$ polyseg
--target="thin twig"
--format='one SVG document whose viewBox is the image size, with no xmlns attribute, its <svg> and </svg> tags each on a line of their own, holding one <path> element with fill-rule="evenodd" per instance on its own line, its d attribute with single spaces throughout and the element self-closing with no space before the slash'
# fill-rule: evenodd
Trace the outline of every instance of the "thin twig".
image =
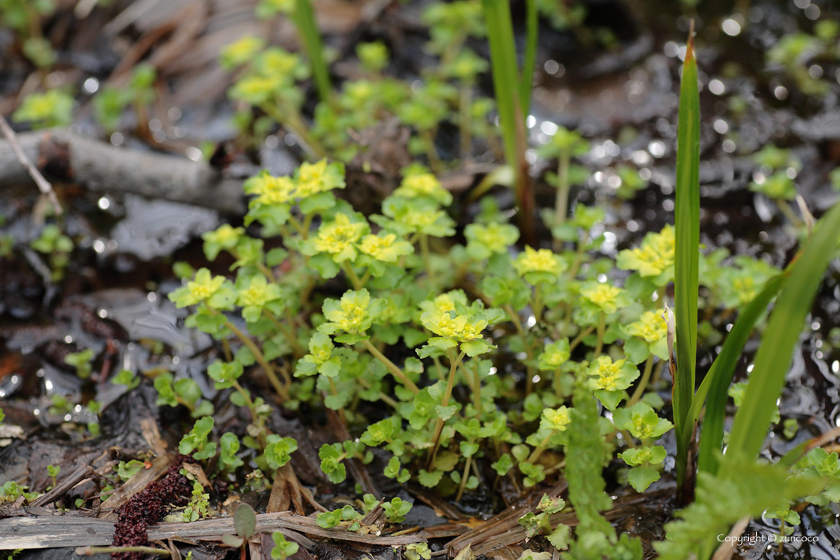
<svg viewBox="0 0 840 560">
<path fill-rule="evenodd" d="M 29 159 L 22 149 L 17 139 L 16 135 L 3 116 L 0 114 L 0 129 L 12 148 L 18 160 L 26 169 L 29 174 L 35 182 L 42 194 L 48 198 L 53 205 L 56 215 L 61 215 L 63 210 L 59 202 L 51 185 Z"/>
</svg>

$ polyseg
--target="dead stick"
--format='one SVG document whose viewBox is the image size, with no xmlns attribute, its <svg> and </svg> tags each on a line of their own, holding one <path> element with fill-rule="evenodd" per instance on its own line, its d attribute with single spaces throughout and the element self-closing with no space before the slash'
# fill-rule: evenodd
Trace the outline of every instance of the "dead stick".
<svg viewBox="0 0 840 560">
<path fill-rule="evenodd" d="M 29 174 L 35 182 L 42 194 L 48 198 L 53 205 L 56 215 L 61 215 L 63 210 L 50 183 L 44 177 L 28 158 L 22 149 L 18 141 L 15 133 L 1 114 L 0 116 L 0 129 L 12 148 L 18 160 L 26 169 Z"/>
</svg>

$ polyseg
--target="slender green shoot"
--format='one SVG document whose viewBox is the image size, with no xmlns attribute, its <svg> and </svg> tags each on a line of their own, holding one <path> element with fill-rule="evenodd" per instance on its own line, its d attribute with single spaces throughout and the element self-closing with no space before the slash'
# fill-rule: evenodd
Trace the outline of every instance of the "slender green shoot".
<svg viewBox="0 0 840 560">
<path fill-rule="evenodd" d="M 529 114 L 533 80 L 534 69 L 535 71 L 539 27 L 538 8 L 537 10 L 536 0 L 526 0 L 526 47 L 519 87 L 520 91 L 519 95 L 521 104 L 522 113 L 525 117 Z"/>
<path fill-rule="evenodd" d="M 533 51 L 529 58 L 526 52 L 526 65 L 521 76 L 518 67 L 509 3 L 505 0 L 482 0 L 490 49 L 493 83 L 499 116 L 505 155 L 508 165 L 513 169 L 515 189 L 519 210 L 519 220 L 523 238 L 527 244 L 534 245 L 533 215 L 535 204 L 528 173 L 528 164 L 524 154 L 527 148 L 527 135 L 525 121 L 530 101 L 531 82 L 536 51 L 537 25 L 529 30 L 529 46 Z M 530 98 L 524 99 L 522 94 L 527 94 Z M 523 84 L 527 81 L 527 87 Z"/>
<path fill-rule="evenodd" d="M 727 338 L 720 353 L 709 370 L 700 388 L 695 395 L 694 401 L 688 416 L 689 422 L 696 422 L 708 392 L 708 401 L 703 423 L 698 456 L 698 467 L 700 471 L 716 474 L 718 467 L 716 450 L 720 453 L 723 439 L 724 422 L 728 397 L 728 389 L 744 347 L 757 321 L 783 285 L 786 275 L 782 274 L 769 280 L 761 291 L 742 311 Z"/>
<path fill-rule="evenodd" d="M 301 44 L 309 59 L 315 84 L 322 101 L 330 103 L 333 96 L 333 92 L 330 81 L 329 70 L 324 53 L 322 39 L 315 20 L 314 11 L 311 4 L 311 0 L 297 0 L 293 18 L 298 31 Z"/>
<path fill-rule="evenodd" d="M 775 406 L 784 384 L 794 348 L 800 337 L 803 324 L 808 314 L 827 267 L 834 253 L 840 232 L 840 204 L 836 204 L 817 224 L 809 243 L 796 263 L 790 276 L 777 300 L 755 359 L 755 366 L 750 376 L 742 405 L 736 414 L 727 450 L 754 456 L 758 454 L 764 442 Z"/>
<path fill-rule="evenodd" d="M 699 114 L 698 72 L 694 51 L 692 24 L 687 45 L 680 92 L 678 130 L 675 217 L 675 298 L 677 370 L 673 382 L 673 408 L 678 446 L 677 451 L 677 471 L 678 487 L 685 489 L 689 450 L 695 425 L 688 417 L 694 395 L 697 335 L 699 273 L 699 145 L 700 141 Z"/>
</svg>

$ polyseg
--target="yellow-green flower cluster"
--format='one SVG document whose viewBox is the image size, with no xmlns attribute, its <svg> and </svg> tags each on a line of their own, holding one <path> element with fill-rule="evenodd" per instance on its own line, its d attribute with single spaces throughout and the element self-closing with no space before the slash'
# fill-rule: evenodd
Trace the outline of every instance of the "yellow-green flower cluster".
<svg viewBox="0 0 840 560">
<path fill-rule="evenodd" d="M 667 326 L 663 317 L 659 314 L 648 311 L 643 313 L 639 320 L 626 326 L 626 330 L 628 334 L 635 336 L 650 344 L 656 343 L 666 337 L 667 331 Z"/>
<path fill-rule="evenodd" d="M 344 167 L 341 163 L 329 163 L 324 159 L 314 164 L 303 163 L 294 177 L 283 176 L 275 177 L 264 171 L 244 182 L 245 193 L 256 196 L 249 202 L 250 218 L 264 221 L 270 216 L 274 222 L 281 224 L 287 220 L 290 207 L 297 201 L 302 201 L 301 210 L 306 213 L 334 205 L 334 200 L 313 202 L 312 198 L 319 194 L 327 193 L 335 188 L 345 188 Z"/>
<path fill-rule="evenodd" d="M 454 311 L 439 312 L 430 311 L 422 314 L 421 321 L 427 329 L 439 336 L 461 342 L 473 341 L 482 337 L 482 331 L 488 326 L 488 322 L 481 314 L 469 315 L 459 315 Z"/>
<path fill-rule="evenodd" d="M 543 412 L 540 424 L 540 429 L 549 429 L 564 432 L 571 421 L 570 412 L 567 406 L 561 406 L 555 409 L 547 408 Z"/>
<path fill-rule="evenodd" d="M 368 291 L 363 289 L 358 291 L 349 290 L 342 296 L 341 300 L 326 299 L 323 306 L 323 313 L 328 322 L 319 326 L 318 330 L 323 333 L 329 335 L 342 331 L 351 335 L 363 335 L 369 328 L 385 307 L 385 302 L 380 299 L 372 299 Z M 353 343 L 367 338 L 358 336 L 354 338 L 336 338 L 340 342 Z"/>
<path fill-rule="evenodd" d="M 601 311 L 608 315 L 615 312 L 620 307 L 624 307 L 628 302 L 627 297 L 623 290 L 606 283 L 590 282 L 581 287 L 580 294 L 583 299 L 582 304 Z"/>
<path fill-rule="evenodd" d="M 297 188 L 294 195 L 298 198 L 305 198 L 319 193 L 326 192 L 338 188 L 345 188 L 344 171 L 343 165 L 337 164 L 328 164 L 326 159 L 323 159 L 315 164 L 304 162 L 299 168 L 295 176 Z"/>
<path fill-rule="evenodd" d="M 250 62 L 264 46 L 264 39 L 252 35 L 246 34 L 236 41 L 225 46 L 221 51 L 220 58 L 220 62 L 223 68 L 230 70 Z"/>
<path fill-rule="evenodd" d="M 518 228 L 509 224 L 500 224 L 495 221 L 486 225 L 478 224 L 470 224 L 466 226 L 465 233 L 468 243 L 466 249 L 469 256 L 477 260 L 483 260 L 494 254 L 505 254 L 509 246 L 516 242 L 519 236 Z"/>
<path fill-rule="evenodd" d="M 438 179 L 432 173 L 417 173 L 407 175 L 402 181 L 400 187 L 393 192 L 394 196 L 408 198 L 414 198 L 427 197 L 432 199 L 443 206 L 449 206 L 452 202 L 453 198 L 451 194 L 442 187 Z"/>
<path fill-rule="evenodd" d="M 589 387 L 594 391 L 595 395 L 604 405 L 609 410 L 614 410 L 619 403 L 626 395 L 625 391 L 639 375 L 639 371 L 632 363 L 623 359 L 614 361 L 608 356 L 599 356 L 591 365 L 589 371 L 590 378 Z"/>
<path fill-rule="evenodd" d="M 616 262 L 619 269 L 626 270 L 637 270 L 642 277 L 651 277 L 663 275 L 667 271 L 669 278 L 663 278 L 661 284 L 668 281 L 673 273 L 675 254 L 675 234 L 672 226 L 667 225 L 658 233 L 650 233 L 645 236 L 640 247 L 621 251 Z"/>
<path fill-rule="evenodd" d="M 558 255 L 547 249 L 542 249 L 536 250 L 526 245 L 525 251 L 519 254 L 513 263 L 513 267 L 519 275 L 523 277 L 531 284 L 537 284 L 542 282 L 553 283 L 558 282 L 560 275 L 567 269 L 567 263 Z"/>
<path fill-rule="evenodd" d="M 396 262 L 400 256 L 411 254 L 413 251 L 413 246 L 405 240 L 399 240 L 395 234 L 391 233 L 384 234 L 380 233 L 379 235 L 366 235 L 358 245 L 358 250 L 362 253 L 369 256 L 378 261 L 391 263 Z"/>
<path fill-rule="evenodd" d="M 194 280 L 188 282 L 186 286 L 180 288 L 170 293 L 168 297 L 180 308 L 205 302 L 211 307 L 218 309 L 226 309 L 232 304 L 236 296 L 233 290 L 222 276 L 212 276 L 209 270 L 201 267 L 197 272 Z"/>
<path fill-rule="evenodd" d="M 313 248 L 318 252 L 331 254 L 335 262 L 341 262 L 347 260 L 354 260 L 357 255 L 356 244 L 370 227 L 364 222 L 351 222 L 348 216 L 342 213 L 338 213 L 333 221 L 323 224 L 319 229 L 316 236 L 312 241 Z"/>
</svg>

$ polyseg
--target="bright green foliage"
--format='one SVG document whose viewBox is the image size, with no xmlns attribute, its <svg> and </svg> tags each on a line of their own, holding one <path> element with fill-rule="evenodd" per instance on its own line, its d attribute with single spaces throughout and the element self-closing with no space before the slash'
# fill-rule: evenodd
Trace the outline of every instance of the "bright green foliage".
<svg viewBox="0 0 840 560">
<path fill-rule="evenodd" d="M 186 286 L 180 288 L 170 293 L 168 297 L 179 307 L 184 307 L 204 302 L 211 308 L 220 309 L 229 309 L 237 297 L 234 288 L 222 275 L 213 277 L 208 269 L 202 268 L 197 272 L 193 281 L 188 282 Z"/>
<path fill-rule="evenodd" d="M 693 555 L 699 558 L 708 558 L 718 545 L 717 536 L 727 534 L 731 525 L 744 516 L 759 516 L 765 509 L 778 507 L 779 502 L 810 494 L 822 488 L 823 484 L 819 479 L 809 478 L 789 479 L 787 470 L 777 465 L 759 465 L 751 458 L 741 458 L 728 454 L 716 477 L 701 471 L 698 475 L 698 483 L 695 503 L 675 513 L 680 519 L 667 524 L 667 540 L 653 544 L 662 560 L 682 560 Z"/>
<path fill-rule="evenodd" d="M 400 523 L 405 520 L 405 516 L 413 507 L 411 503 L 404 501 L 397 497 L 388 502 L 386 501 L 381 504 L 385 512 L 387 520 L 392 523 Z"/>
<path fill-rule="evenodd" d="M 287 464 L 291 458 L 291 454 L 298 449 L 297 443 L 292 437 L 283 437 L 273 434 L 268 436 L 268 444 L 265 449 L 265 460 L 272 469 L 278 469 Z"/>
<path fill-rule="evenodd" d="M 466 226 L 464 233 L 468 241 L 466 249 L 469 257 L 478 261 L 486 259 L 495 254 L 503 254 L 507 252 L 508 248 L 516 242 L 519 236 L 518 228 L 508 224 L 500 224 L 495 221 L 485 225 L 474 223 Z"/>
<path fill-rule="evenodd" d="M 243 460 L 236 455 L 240 447 L 240 442 L 237 436 L 231 432 L 227 432 L 220 437 L 220 455 L 219 462 L 221 470 L 232 472 L 244 464 Z"/>
<path fill-rule="evenodd" d="M 122 369 L 111 379 L 111 382 L 115 384 L 124 385 L 129 391 L 140 385 L 140 380 L 133 371 Z"/>
<path fill-rule="evenodd" d="M 636 271 L 643 277 L 651 277 L 657 286 L 661 286 L 673 280 L 675 256 L 675 236 L 673 227 L 667 225 L 658 233 L 648 233 L 644 238 L 640 247 L 624 250 L 619 253 L 616 263 L 619 269 Z"/>
<path fill-rule="evenodd" d="M 365 457 L 364 453 L 365 449 L 365 444 L 352 441 L 347 441 L 342 444 L 337 443 L 333 444 L 324 444 L 319 451 L 319 456 L 321 460 L 321 469 L 328 477 L 331 482 L 336 483 L 343 482 L 346 478 L 346 468 L 342 461 L 346 458 L 351 458 L 355 457 L 359 458 L 365 462 L 369 462 L 372 457 Z"/>
<path fill-rule="evenodd" d="M 299 545 L 294 542 L 287 541 L 283 533 L 276 531 L 272 533 L 272 538 L 274 542 L 274 546 L 271 551 L 271 558 L 277 560 L 283 560 L 297 553 L 299 549 Z"/>
<path fill-rule="evenodd" d="M 654 439 L 662 436 L 673 427 L 673 423 L 659 417 L 654 409 L 645 403 L 639 402 L 628 408 L 616 410 L 614 414 L 614 424 L 620 429 L 628 430 L 633 436 L 644 441 Z"/>
<path fill-rule="evenodd" d="M 384 470 L 384 475 L 389 478 L 396 479 L 399 483 L 404 483 L 408 481 L 410 477 L 410 472 L 406 469 L 401 469 L 401 464 L 399 458 L 395 456 L 390 459 L 388 464 Z"/>
<path fill-rule="evenodd" d="M 595 396 L 610 410 L 615 410 L 617 405 L 626 395 L 625 391 L 639 376 L 639 371 L 636 366 L 626 360 L 613 361 L 609 356 L 600 356 L 593 363 L 589 371 L 591 378 L 588 382 L 588 386 L 595 392 Z"/>
<path fill-rule="evenodd" d="M 148 63 L 142 63 L 135 66 L 130 82 L 125 87 L 119 88 L 107 85 L 94 97 L 94 108 L 96 118 L 106 131 L 111 132 L 119 129 L 122 115 L 126 108 L 130 106 L 134 107 L 138 119 L 147 111 L 147 107 L 154 101 L 156 95 L 154 85 L 157 77 L 155 67 Z"/>
<path fill-rule="evenodd" d="M 71 239 L 62 233 L 59 227 L 54 224 L 47 224 L 41 232 L 41 236 L 30 243 L 31 247 L 42 254 L 49 255 L 49 260 L 51 271 L 51 280 L 56 281 L 61 280 L 65 268 L 69 262 L 69 256 L 73 249 L 73 243 Z"/>
<path fill-rule="evenodd" d="M 361 516 L 352 506 L 347 505 L 340 509 L 328 512 L 319 513 L 316 518 L 317 524 L 323 528 L 333 528 L 342 525 L 348 525 L 351 529 L 359 527 L 358 520 Z"/>
<path fill-rule="evenodd" d="M 61 469 L 61 466 L 51 465 L 47 465 L 47 471 L 52 481 L 53 489 L 56 485 L 57 481 L 57 477 Z"/>
<path fill-rule="evenodd" d="M 340 300 L 326 299 L 323 306 L 324 316 L 328 321 L 319 326 L 318 330 L 323 334 L 332 335 L 338 333 L 346 333 L 336 337 L 336 342 L 353 343 L 369 338 L 364 334 L 383 310 L 386 304 L 384 300 L 371 298 L 369 292 L 365 289 L 358 291 L 347 291 Z"/>
<path fill-rule="evenodd" d="M 561 511 L 565 508 L 565 501 L 560 498 L 552 499 L 544 494 L 537 508 L 542 512 L 538 514 L 529 511 L 517 521 L 525 530 L 528 538 L 532 538 L 538 535 L 545 535 L 548 540 L 559 550 L 567 550 L 571 539 L 571 529 L 568 525 L 559 524 L 556 528 L 552 529 L 550 521 L 550 516 Z"/>
<path fill-rule="evenodd" d="M 772 199 L 777 200 L 793 200 L 797 192 L 793 180 L 788 177 L 785 172 L 779 171 L 770 176 L 763 179 L 760 183 L 755 181 L 751 182 L 749 186 L 750 190 L 756 192 L 763 194 Z"/>
<path fill-rule="evenodd" d="M 566 476 L 569 484 L 569 500 L 574 508 L 579 521 L 569 558 L 580 559 L 603 557 L 640 560 L 642 556 L 641 542 L 636 539 L 629 539 L 625 533 L 619 540 L 613 528 L 600 512 L 611 508 L 612 502 L 604 492 L 605 484 L 601 471 L 604 461 L 604 449 L 598 423 L 599 416 L 596 403 L 583 389 L 577 388 L 574 397 L 574 407 L 571 412 L 572 422 L 568 431 L 569 435 L 565 450 L 567 458 Z"/>
<path fill-rule="evenodd" d="M 73 96 L 56 89 L 41 93 L 34 93 L 27 96 L 16 111 L 12 115 L 12 121 L 17 122 L 31 122 L 34 128 L 42 128 L 62 126 L 67 126 L 72 122 Z"/>
<path fill-rule="evenodd" d="M 840 503 L 840 463 L 837 452 L 829 453 L 821 448 L 814 448 L 801 460 L 796 464 L 796 468 L 800 470 L 799 476 L 821 477 L 828 482 L 820 493 L 805 497 L 805 501 L 820 506 L 825 506 L 831 503 Z"/>
<path fill-rule="evenodd" d="M 144 468 L 144 463 L 137 460 L 132 460 L 127 463 L 123 461 L 120 461 L 116 469 L 117 474 L 121 480 L 126 481 L 134 476 Z"/>
<path fill-rule="evenodd" d="M 539 361 L 538 366 L 540 370 L 545 371 L 555 370 L 560 367 L 570 359 L 570 346 L 567 337 L 552 343 L 546 343 L 544 351 L 539 357 Z"/>
<path fill-rule="evenodd" d="M 430 560 L 432 552 L 426 543 L 413 543 L 406 546 L 404 554 L 407 560 Z"/>
<path fill-rule="evenodd" d="M 212 416 L 208 416 L 197 420 L 192 430 L 186 435 L 182 439 L 179 445 L 179 452 L 185 455 L 192 454 L 193 458 L 201 460 L 211 458 L 216 453 L 216 442 L 208 442 L 207 438 L 214 427 L 214 420 Z"/>
<path fill-rule="evenodd" d="M 191 499 L 189 503 L 185 508 L 182 515 L 185 522 L 191 522 L 207 516 L 209 505 L 209 494 L 204 493 L 202 485 L 198 481 L 194 481 Z"/>
<path fill-rule="evenodd" d="M 64 360 L 66 364 L 73 366 L 79 378 L 86 379 L 90 377 L 92 373 L 91 361 L 93 360 L 94 352 L 92 349 L 85 349 L 83 351 L 66 355 Z"/>
</svg>

